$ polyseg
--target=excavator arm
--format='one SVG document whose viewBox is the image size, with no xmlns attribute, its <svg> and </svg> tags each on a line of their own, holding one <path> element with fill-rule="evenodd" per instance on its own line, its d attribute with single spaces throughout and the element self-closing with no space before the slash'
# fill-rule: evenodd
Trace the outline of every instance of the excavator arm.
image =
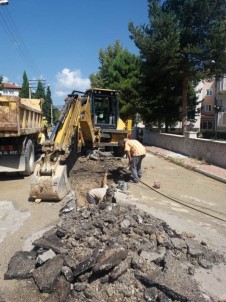
<svg viewBox="0 0 226 302">
<path fill-rule="evenodd" d="M 37 200 L 53 200 L 58 201 L 64 198 L 66 194 L 70 191 L 70 184 L 68 178 L 66 160 L 72 150 L 73 150 L 72 145 L 73 137 L 77 137 L 76 133 L 80 127 L 81 128 L 83 140 L 89 147 L 93 147 L 96 139 L 94 134 L 90 110 L 90 101 L 88 96 L 81 96 L 74 90 L 71 95 L 69 95 L 65 101 L 60 120 L 56 124 L 55 128 L 54 128 L 49 140 L 45 142 L 42 149 L 43 153 L 39 160 L 36 163 L 35 169 L 30 186 L 30 197 L 34 198 Z M 73 143 L 78 144 L 77 140 Z"/>
</svg>

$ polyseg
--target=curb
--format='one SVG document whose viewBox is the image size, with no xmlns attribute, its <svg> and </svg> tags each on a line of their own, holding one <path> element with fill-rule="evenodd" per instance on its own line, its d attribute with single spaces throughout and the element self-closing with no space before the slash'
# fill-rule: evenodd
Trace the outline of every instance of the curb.
<svg viewBox="0 0 226 302">
<path fill-rule="evenodd" d="M 198 168 L 195 168 L 194 171 L 204 175 L 211 178 L 221 182 L 226 183 L 226 179 L 213 174 L 209 173 Z"/>
<path fill-rule="evenodd" d="M 162 153 L 158 151 L 156 152 L 149 150 L 147 150 L 148 153 L 152 153 L 153 155 L 158 156 L 173 163 L 177 165 L 196 172 L 204 175 L 211 178 L 221 182 L 226 183 L 226 178 L 218 176 L 212 173 L 205 171 L 202 169 L 196 166 L 199 166 L 197 165 L 192 165 L 182 161 L 184 160 L 180 158 L 180 159 L 175 157 L 175 158 L 169 155 L 164 154 L 160 154 Z M 187 157 L 185 158 L 190 158 L 188 157 Z"/>
</svg>

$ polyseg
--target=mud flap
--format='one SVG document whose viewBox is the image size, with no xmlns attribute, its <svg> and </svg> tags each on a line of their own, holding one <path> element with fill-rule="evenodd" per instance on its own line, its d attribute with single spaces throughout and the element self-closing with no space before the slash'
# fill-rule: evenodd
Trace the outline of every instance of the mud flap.
<svg viewBox="0 0 226 302">
<path fill-rule="evenodd" d="M 30 197 L 36 199 L 46 200 L 59 201 L 63 199 L 70 190 L 70 184 L 67 175 L 67 166 L 65 165 L 58 165 L 54 174 L 50 176 L 48 175 L 40 175 L 39 172 L 39 165 L 36 165 L 36 167 L 30 183 Z"/>
</svg>

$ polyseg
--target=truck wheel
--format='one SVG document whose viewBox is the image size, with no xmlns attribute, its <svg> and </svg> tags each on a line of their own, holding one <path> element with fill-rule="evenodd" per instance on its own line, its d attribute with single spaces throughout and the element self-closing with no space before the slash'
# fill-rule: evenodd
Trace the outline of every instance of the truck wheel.
<svg viewBox="0 0 226 302">
<path fill-rule="evenodd" d="M 34 170 L 34 164 L 35 162 L 34 157 L 35 159 L 34 150 L 34 146 L 32 141 L 30 140 L 28 140 L 25 149 L 25 171 L 21 172 L 20 174 L 25 176 L 29 176 Z"/>
</svg>

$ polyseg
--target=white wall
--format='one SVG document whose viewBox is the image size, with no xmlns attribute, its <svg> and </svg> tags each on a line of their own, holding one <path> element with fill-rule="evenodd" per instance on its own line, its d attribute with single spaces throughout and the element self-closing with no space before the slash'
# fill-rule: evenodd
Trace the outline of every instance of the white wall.
<svg viewBox="0 0 226 302">
<path fill-rule="evenodd" d="M 194 138 L 189 138 L 185 136 L 161 133 L 157 133 L 149 131 L 148 129 L 144 129 L 143 143 L 147 145 L 151 145 L 166 149 L 175 152 L 191 157 L 196 158 L 200 160 L 204 160 L 205 162 L 213 164 L 220 167 L 226 168 L 226 142 L 220 142 L 206 139 Z"/>
</svg>

